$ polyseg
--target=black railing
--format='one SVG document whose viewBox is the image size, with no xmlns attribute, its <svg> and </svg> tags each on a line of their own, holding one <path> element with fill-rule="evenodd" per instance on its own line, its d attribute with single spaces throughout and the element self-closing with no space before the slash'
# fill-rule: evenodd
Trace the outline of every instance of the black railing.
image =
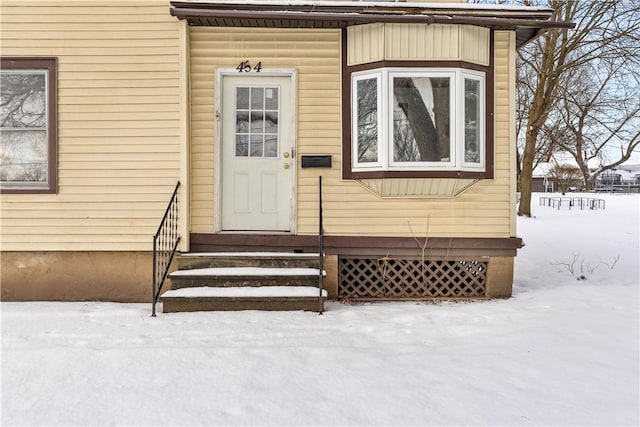
<svg viewBox="0 0 640 427">
<path fill-rule="evenodd" d="M 323 314 L 324 303 L 323 302 L 323 290 L 324 268 L 324 238 L 323 219 L 322 196 L 322 175 L 319 178 L 319 232 L 318 236 L 319 254 L 319 314 Z"/>
<path fill-rule="evenodd" d="M 153 238 L 153 272 L 152 295 L 152 316 L 156 317 L 156 305 L 164 283 L 169 273 L 170 267 L 180 241 L 178 217 L 179 210 L 178 201 L 178 193 L 181 182 L 178 181 L 157 231 Z"/>
</svg>

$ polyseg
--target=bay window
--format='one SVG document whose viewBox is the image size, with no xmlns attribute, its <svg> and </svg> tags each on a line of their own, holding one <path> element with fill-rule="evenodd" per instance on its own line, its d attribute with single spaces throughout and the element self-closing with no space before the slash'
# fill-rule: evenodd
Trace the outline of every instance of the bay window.
<svg viewBox="0 0 640 427">
<path fill-rule="evenodd" d="M 351 74 L 351 114 L 352 168 L 353 172 L 364 171 L 460 171 L 483 172 L 485 168 L 485 72 L 456 68 L 382 68 L 357 72 Z"/>
</svg>

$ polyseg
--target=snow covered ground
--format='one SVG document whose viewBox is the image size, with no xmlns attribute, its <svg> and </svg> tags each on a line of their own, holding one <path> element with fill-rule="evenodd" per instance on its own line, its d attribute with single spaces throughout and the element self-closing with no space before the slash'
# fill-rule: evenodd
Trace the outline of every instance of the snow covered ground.
<svg viewBox="0 0 640 427">
<path fill-rule="evenodd" d="M 606 194 L 607 209 L 595 211 L 558 210 L 533 204 L 535 219 L 518 218 L 519 235 L 527 242 L 517 257 L 514 296 L 510 300 L 441 304 L 385 303 L 350 306 L 330 302 L 324 316 L 302 312 L 176 313 L 150 318 L 150 305 L 101 303 L 2 303 L 1 425 L 524 425 L 640 425 L 639 366 L 639 196 Z"/>
</svg>

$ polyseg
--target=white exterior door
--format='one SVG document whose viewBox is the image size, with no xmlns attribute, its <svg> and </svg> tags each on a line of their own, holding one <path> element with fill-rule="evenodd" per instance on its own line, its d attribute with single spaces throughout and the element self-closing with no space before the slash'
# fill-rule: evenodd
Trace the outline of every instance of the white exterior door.
<svg viewBox="0 0 640 427">
<path fill-rule="evenodd" d="M 291 82 L 291 76 L 252 76 L 239 75 L 223 75 L 222 80 L 223 90 L 221 104 L 222 127 L 221 185 L 222 198 L 221 209 L 221 226 L 223 231 L 291 231 L 293 184 L 293 174 L 294 168 L 292 155 L 293 141 L 293 124 Z"/>
</svg>

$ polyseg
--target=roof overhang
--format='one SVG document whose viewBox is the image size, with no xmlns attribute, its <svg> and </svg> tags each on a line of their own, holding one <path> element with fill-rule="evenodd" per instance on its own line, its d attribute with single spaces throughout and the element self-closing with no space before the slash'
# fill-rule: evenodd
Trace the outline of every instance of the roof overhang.
<svg viewBox="0 0 640 427">
<path fill-rule="evenodd" d="M 500 30 L 512 30 L 516 32 L 516 46 L 520 47 L 534 38 L 542 31 L 549 28 L 574 28 L 574 23 L 552 21 L 552 10 L 547 8 L 472 4 L 460 3 L 413 3 L 382 1 L 298 1 L 258 0 L 236 1 L 208 0 L 171 1 L 170 15 L 186 21 L 192 26 L 287 28 L 317 28 L 332 29 L 374 23 L 465 24 Z"/>
</svg>

